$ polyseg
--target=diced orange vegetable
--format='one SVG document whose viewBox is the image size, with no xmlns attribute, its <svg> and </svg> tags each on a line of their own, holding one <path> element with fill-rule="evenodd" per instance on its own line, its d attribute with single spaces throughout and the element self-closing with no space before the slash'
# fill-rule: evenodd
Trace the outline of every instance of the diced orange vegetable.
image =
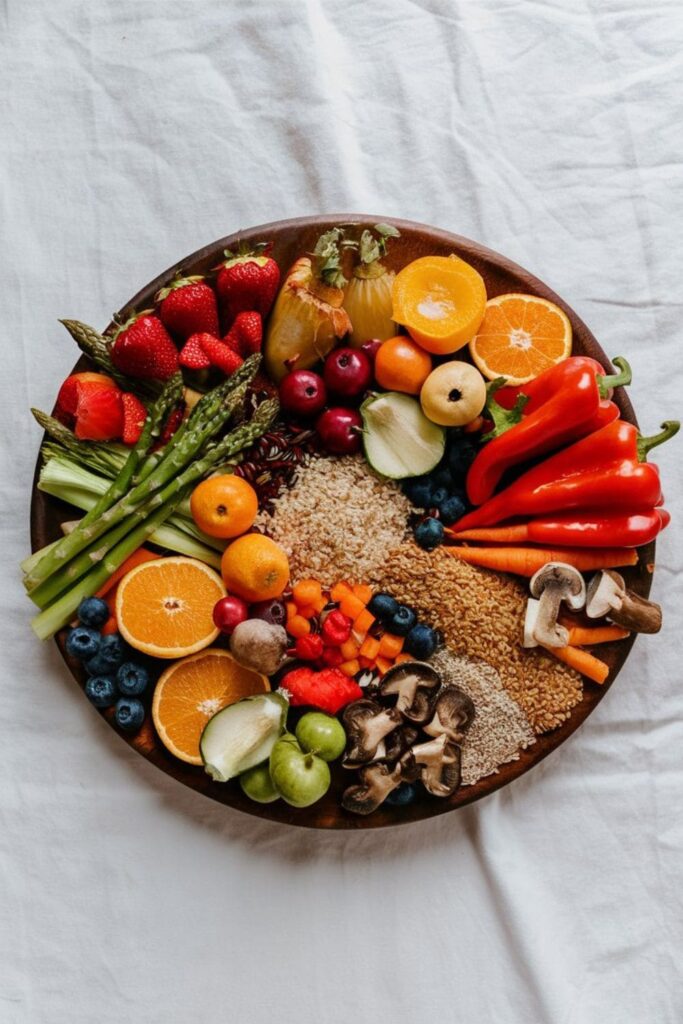
<svg viewBox="0 0 683 1024">
<path fill-rule="evenodd" d="M 293 600 L 300 608 L 308 606 L 313 606 L 321 600 L 322 596 L 322 587 L 319 581 L 314 579 L 307 579 L 298 582 L 293 588 L 292 593 Z"/>
<path fill-rule="evenodd" d="M 339 603 L 346 596 L 352 593 L 351 587 L 347 583 L 340 581 L 331 588 L 330 595 L 332 601 Z"/>
<path fill-rule="evenodd" d="M 380 643 L 379 653 L 381 657 L 393 661 L 400 655 L 404 644 L 404 638 L 386 632 L 381 638 Z"/>
<path fill-rule="evenodd" d="M 372 597 L 372 588 L 366 584 L 355 584 L 352 588 L 354 595 L 366 605 L 369 603 Z"/>
<path fill-rule="evenodd" d="M 328 598 L 324 595 L 321 595 L 321 597 L 311 605 L 315 608 L 316 613 L 320 613 L 324 609 L 328 602 Z"/>
<path fill-rule="evenodd" d="M 344 596 L 340 602 L 340 609 L 342 613 L 346 615 L 354 622 L 361 614 L 365 609 L 363 602 L 358 599 L 351 591 Z"/>
<path fill-rule="evenodd" d="M 376 661 L 376 667 L 379 672 L 383 675 L 392 667 L 392 663 L 390 660 L 380 657 L 378 657 Z"/>
<path fill-rule="evenodd" d="M 339 667 L 341 671 L 349 677 L 353 677 L 359 672 L 361 667 L 359 662 L 356 658 L 342 663 Z"/>
<path fill-rule="evenodd" d="M 351 637 L 340 646 L 340 651 L 345 661 L 352 660 L 358 656 L 359 650 L 359 644 Z"/>
<path fill-rule="evenodd" d="M 358 660 L 360 665 L 362 669 L 374 669 L 376 664 L 375 660 L 361 656 Z"/>
<path fill-rule="evenodd" d="M 380 641 L 370 636 L 368 636 L 365 640 L 360 648 L 360 652 L 361 656 L 374 660 L 378 656 L 380 649 Z"/>
<path fill-rule="evenodd" d="M 292 601 L 286 601 L 286 605 L 287 619 L 288 622 L 294 617 L 298 615 L 298 609 L 296 604 Z"/>
<path fill-rule="evenodd" d="M 375 617 L 365 608 L 356 619 L 353 624 L 354 631 L 363 634 L 367 634 L 375 621 Z"/>
<path fill-rule="evenodd" d="M 311 605 L 304 606 L 298 606 L 298 614 L 303 617 L 307 619 L 312 619 L 317 615 L 317 611 L 315 607 Z"/>
<path fill-rule="evenodd" d="M 94 596 L 98 597 L 102 597 L 108 593 L 129 571 L 147 561 L 161 557 L 158 553 L 153 552 L 146 548 L 140 547 L 129 556 L 122 564 L 111 576 L 107 582 L 98 590 Z"/>
<path fill-rule="evenodd" d="M 400 653 L 395 659 L 394 663 L 399 664 L 415 660 L 413 656 L 407 653 Z"/>
<path fill-rule="evenodd" d="M 287 623 L 286 629 L 289 634 L 296 639 L 308 635 L 311 631 L 311 626 L 309 621 L 301 615 L 294 615 Z"/>
</svg>

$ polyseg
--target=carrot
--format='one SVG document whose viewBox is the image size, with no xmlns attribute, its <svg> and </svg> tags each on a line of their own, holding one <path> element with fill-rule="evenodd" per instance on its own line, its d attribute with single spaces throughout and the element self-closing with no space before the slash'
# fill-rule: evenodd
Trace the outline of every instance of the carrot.
<svg viewBox="0 0 683 1024">
<path fill-rule="evenodd" d="M 479 548 L 455 546 L 450 546 L 443 549 L 447 554 L 461 559 L 469 564 L 493 570 L 529 577 L 549 561 L 557 561 L 569 564 L 584 572 L 611 567 L 633 565 L 637 563 L 638 556 L 634 549 L 616 548 L 595 549 L 565 548 L 550 549 L 529 547 L 485 547 Z"/>
<path fill-rule="evenodd" d="M 372 588 L 366 584 L 354 584 L 352 588 L 354 595 L 366 605 L 369 603 L 372 597 Z"/>
<path fill-rule="evenodd" d="M 380 648 L 380 641 L 369 635 L 364 641 L 360 649 L 360 655 L 373 661 L 376 659 L 379 654 Z"/>
<path fill-rule="evenodd" d="M 140 565 L 150 560 L 159 558 L 161 556 L 143 547 L 140 547 L 130 555 L 112 575 L 109 579 L 95 594 L 96 597 L 103 597 L 130 571 Z"/>
<path fill-rule="evenodd" d="M 102 635 L 109 635 L 118 632 L 118 624 L 117 619 L 113 616 L 111 614 L 103 626 L 102 626 L 100 631 Z"/>
<path fill-rule="evenodd" d="M 629 631 L 613 625 L 596 627 L 569 627 L 569 645 L 577 647 L 611 642 L 624 639 L 630 635 Z"/>
<path fill-rule="evenodd" d="M 361 666 L 358 660 L 354 659 L 343 663 L 339 666 L 340 671 L 350 677 L 355 676 L 360 670 Z"/>
<path fill-rule="evenodd" d="M 392 666 L 391 660 L 379 656 L 376 661 L 376 667 L 381 676 L 387 673 Z"/>
<path fill-rule="evenodd" d="M 444 531 L 447 536 L 457 541 L 470 541 L 492 543 L 516 544 L 528 541 L 528 527 L 525 523 L 508 526 L 477 528 L 461 531 L 448 529 Z"/>
<path fill-rule="evenodd" d="M 598 684 L 604 683 L 609 673 L 609 666 L 582 648 L 570 646 L 560 648 L 544 647 L 546 651 L 562 662 Z"/>
<path fill-rule="evenodd" d="M 404 643 L 404 638 L 388 633 L 384 633 L 380 640 L 379 656 L 391 660 L 395 660 L 401 653 Z"/>
<path fill-rule="evenodd" d="M 341 645 L 340 648 L 341 655 L 343 656 L 344 661 L 354 660 L 358 656 L 359 650 L 359 644 L 352 638 L 350 638 Z"/>
<path fill-rule="evenodd" d="M 414 661 L 415 660 L 413 656 L 407 653 L 401 652 L 394 660 L 394 664 L 398 665 L 399 664 L 406 662 Z"/>
<path fill-rule="evenodd" d="M 330 592 L 331 600 L 338 603 L 342 601 L 343 598 L 352 592 L 351 587 L 345 581 L 340 581 L 333 586 Z"/>
<path fill-rule="evenodd" d="M 353 627 L 354 633 L 366 635 L 375 622 L 375 618 L 365 607 L 362 612 L 356 617 L 353 623 Z"/>
<path fill-rule="evenodd" d="M 365 610 L 365 606 L 362 601 L 357 598 L 351 591 L 340 600 L 340 609 L 343 614 L 348 616 L 354 622 Z"/>
</svg>

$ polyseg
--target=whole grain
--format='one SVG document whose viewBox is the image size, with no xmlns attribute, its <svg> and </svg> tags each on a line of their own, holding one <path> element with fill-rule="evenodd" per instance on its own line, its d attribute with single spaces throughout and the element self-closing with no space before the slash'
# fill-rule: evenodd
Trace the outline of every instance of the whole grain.
<svg viewBox="0 0 683 1024">
<path fill-rule="evenodd" d="M 428 553 L 409 541 L 401 545 L 373 571 L 371 581 L 401 601 L 413 606 L 426 621 L 442 631 L 447 646 L 455 653 L 481 659 L 495 668 L 508 694 L 524 711 L 535 733 L 539 734 L 557 727 L 569 717 L 572 708 L 581 700 L 582 680 L 580 675 L 541 651 L 524 649 L 521 645 L 527 593 L 523 585 L 507 576 L 469 565 L 438 550 Z"/>
</svg>

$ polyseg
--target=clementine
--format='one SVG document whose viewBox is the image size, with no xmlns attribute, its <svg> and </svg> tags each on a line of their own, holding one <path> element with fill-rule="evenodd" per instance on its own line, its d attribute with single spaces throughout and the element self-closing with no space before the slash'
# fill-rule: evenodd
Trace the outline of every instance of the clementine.
<svg viewBox="0 0 683 1024">
<path fill-rule="evenodd" d="M 190 501 L 191 514 L 198 528 L 210 536 L 220 538 L 233 538 L 241 535 L 251 528 L 258 512 L 258 498 L 255 490 L 245 479 L 232 474 L 224 474 L 204 480 L 193 490 Z"/>
<path fill-rule="evenodd" d="M 375 356 L 375 377 L 379 385 L 385 389 L 410 394 L 418 394 L 423 384 L 432 371 L 432 360 L 430 355 L 407 335 L 398 335 L 383 342 Z"/>
<path fill-rule="evenodd" d="M 249 602 L 274 599 L 281 596 L 287 586 L 290 571 L 288 557 L 285 551 L 269 537 L 256 533 L 251 533 L 238 538 L 228 545 L 223 555 L 221 568 L 224 582 L 229 591 Z"/>
</svg>

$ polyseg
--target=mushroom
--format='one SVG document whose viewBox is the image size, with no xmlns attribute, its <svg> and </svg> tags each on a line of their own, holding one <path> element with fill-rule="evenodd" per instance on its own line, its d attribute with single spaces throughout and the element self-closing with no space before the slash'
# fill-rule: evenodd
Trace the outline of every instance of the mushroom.
<svg viewBox="0 0 683 1024">
<path fill-rule="evenodd" d="M 557 623 L 558 616 L 563 600 L 574 610 L 580 610 L 585 603 L 586 593 L 585 583 L 579 571 L 572 566 L 559 562 L 548 562 L 531 577 L 530 584 L 531 597 L 539 599 L 536 603 L 528 602 L 524 631 L 524 645 L 528 647 L 539 645 L 562 648 L 568 644 L 569 636 L 568 630 Z"/>
<path fill-rule="evenodd" d="M 436 697 L 441 680 L 439 673 L 431 666 L 423 662 L 416 661 L 402 663 L 388 671 L 383 678 L 380 690 L 382 696 L 398 695 L 395 708 L 403 717 L 416 724 L 424 724 L 432 713 Z"/>
<path fill-rule="evenodd" d="M 592 619 L 606 617 L 610 621 L 631 631 L 642 633 L 655 633 L 660 630 L 662 622 L 662 612 L 660 606 L 641 597 L 628 589 L 622 576 L 613 570 L 603 569 L 592 578 L 588 586 L 585 614 Z"/>
<path fill-rule="evenodd" d="M 388 709 L 382 707 L 374 701 L 366 698 L 361 698 L 348 705 L 343 714 L 343 721 L 350 742 L 342 765 L 347 768 L 354 768 L 386 756 L 386 747 L 384 738 L 397 729 L 402 722 L 402 717 L 396 708 Z"/>
<path fill-rule="evenodd" d="M 437 797 L 449 797 L 459 788 L 461 777 L 461 751 L 458 745 L 449 741 L 448 735 L 444 732 L 439 736 L 412 748 L 408 756 L 420 767 L 420 778 L 427 791 Z"/>
<path fill-rule="evenodd" d="M 378 763 L 362 767 L 359 772 L 359 783 L 346 789 L 342 797 L 342 805 L 346 810 L 359 814 L 366 815 L 375 811 L 386 798 L 388 794 L 398 787 L 404 781 L 410 781 L 416 776 L 412 764 L 399 761 L 392 767 L 382 763 Z"/>
<path fill-rule="evenodd" d="M 389 734 L 384 742 L 384 751 L 380 756 L 379 749 L 374 761 L 382 760 L 389 764 L 393 764 L 405 755 L 417 740 L 419 733 L 417 729 L 404 725 L 403 727 L 395 730 Z"/>
<path fill-rule="evenodd" d="M 475 715 L 475 707 L 470 697 L 456 686 L 450 685 L 443 688 L 436 701 L 434 716 L 430 722 L 423 727 L 425 733 L 433 737 L 444 735 L 453 743 L 461 743 Z"/>
</svg>

